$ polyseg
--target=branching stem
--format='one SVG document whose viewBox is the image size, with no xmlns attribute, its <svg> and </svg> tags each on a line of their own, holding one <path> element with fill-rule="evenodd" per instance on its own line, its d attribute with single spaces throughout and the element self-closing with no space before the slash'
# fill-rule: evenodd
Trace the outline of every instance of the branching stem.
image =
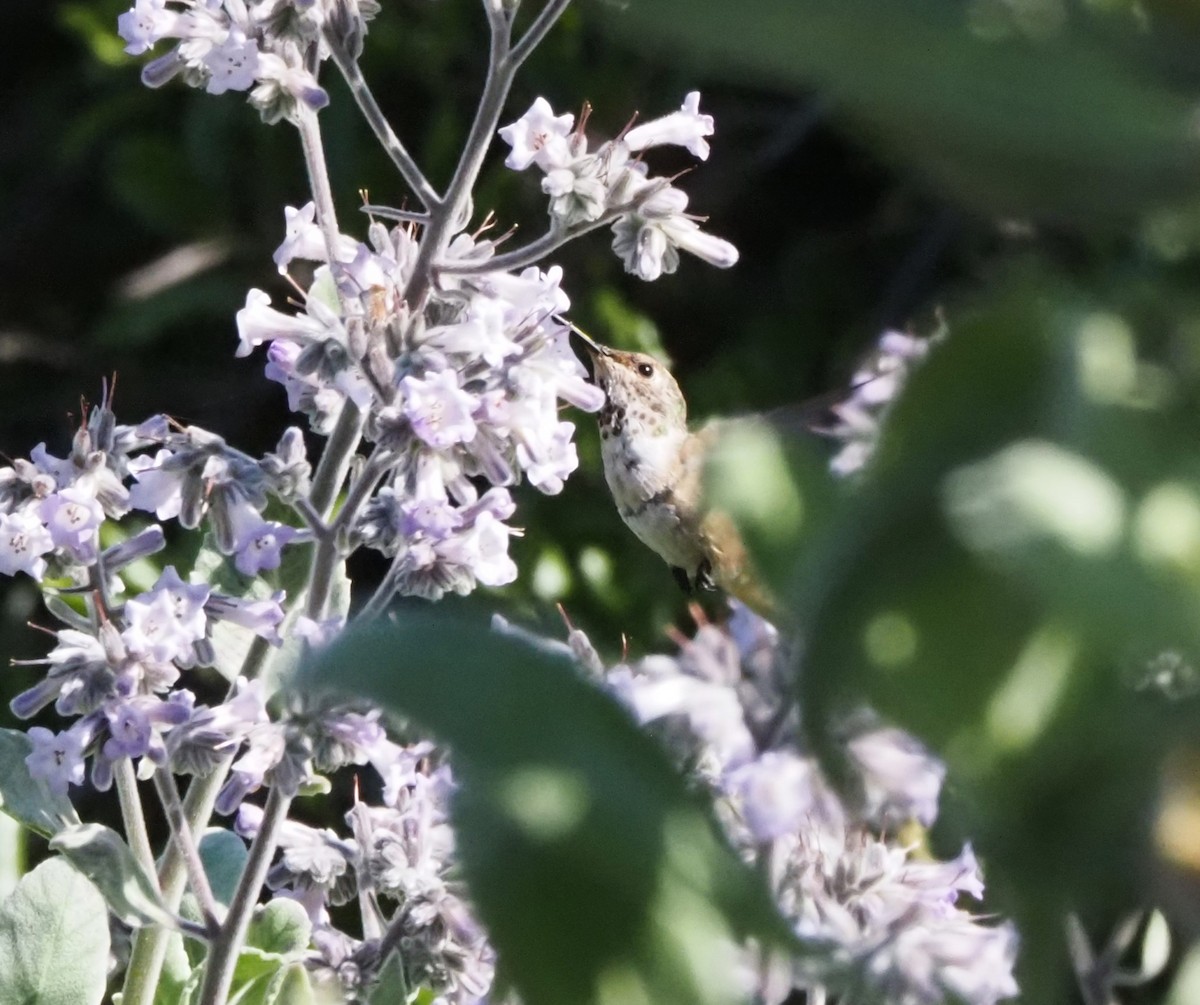
<svg viewBox="0 0 1200 1005">
<path fill-rule="evenodd" d="M 327 32 L 326 40 L 336 64 L 350 88 L 356 102 L 368 124 L 400 173 L 423 207 L 429 212 L 441 206 L 441 199 L 388 122 L 360 70 L 358 65 Z"/>
<path fill-rule="evenodd" d="M 209 949 L 199 1005 L 225 1005 L 240 950 L 278 842 L 279 829 L 286 820 L 292 797 L 282 795 L 278 788 L 272 788 L 266 803 L 258 833 L 251 845 L 246 864 L 230 904 L 228 913 Z"/>
</svg>

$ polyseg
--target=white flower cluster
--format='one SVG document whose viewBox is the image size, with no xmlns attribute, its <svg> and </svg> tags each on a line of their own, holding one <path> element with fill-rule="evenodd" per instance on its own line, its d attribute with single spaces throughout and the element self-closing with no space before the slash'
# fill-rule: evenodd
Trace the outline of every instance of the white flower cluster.
<svg viewBox="0 0 1200 1005">
<path fill-rule="evenodd" d="M 914 855 L 914 848 L 896 837 L 909 822 L 929 826 L 934 820 L 945 767 L 904 731 L 879 725 L 868 715 L 851 729 L 846 752 L 859 773 L 863 802 L 854 809 L 844 804 L 826 782 L 815 759 L 790 743 L 794 725 L 776 712 L 788 706 L 785 653 L 775 628 L 737 604 L 727 628 L 704 623 L 675 657 L 656 655 L 606 670 L 583 633 L 573 630 L 569 643 L 574 657 L 604 680 L 641 723 L 649 725 L 712 790 L 727 833 L 746 858 L 763 862 L 779 905 L 801 938 L 824 949 L 819 971 L 803 960 L 780 967 L 751 968 L 758 985 L 745 989 L 758 1000 L 777 1004 L 797 990 L 857 981 L 865 997 L 910 1005 L 936 1005 L 949 997 L 974 1005 L 991 1005 L 1018 992 L 1012 973 L 1018 940 L 1011 924 L 986 925 L 958 903 L 962 895 L 981 899 L 984 883 L 970 845 L 953 861 L 941 862 Z"/>
<path fill-rule="evenodd" d="M 326 54 L 321 45 L 321 32 L 330 16 L 349 14 L 345 0 L 313 0 L 304 4 L 288 0 L 135 0 L 134 6 L 118 18 L 118 31 L 126 43 L 125 51 L 133 56 L 147 52 L 163 39 L 178 40 L 173 49 L 144 66 L 142 80 L 155 88 L 180 75 L 191 86 L 202 87 L 210 94 L 251 90 L 251 101 L 270 122 L 286 116 L 297 101 L 317 110 L 327 104 L 329 99 L 306 64 L 306 54 L 314 45 L 323 58 Z M 352 4 L 355 20 L 371 16 L 378 7 L 375 3 Z"/>
<path fill-rule="evenodd" d="M 676 271 L 682 249 L 717 267 L 728 268 L 738 261 L 738 251 L 731 243 L 701 231 L 697 217 L 687 213 L 688 195 L 671 184 L 671 178 L 649 178 L 647 165 L 639 159 L 640 152 L 661 145 L 681 145 L 702 161 L 708 157 L 709 147 L 705 137 L 713 133 L 713 118 L 699 112 L 699 92 L 690 92 L 680 110 L 634 128 L 589 152 L 584 120 L 576 126 L 573 114 L 555 115 L 547 100 L 539 97 L 521 118 L 500 130 L 500 136 L 512 148 L 505 162 L 512 169 L 523 170 L 534 164 L 543 171 L 542 189 L 550 198 L 549 211 L 554 229 L 566 233 L 613 221 L 613 248 L 628 272 L 648 281 Z"/>
<path fill-rule="evenodd" d="M 517 571 L 507 552 L 514 504 L 507 488 L 525 477 L 542 492 L 557 493 L 578 463 L 571 423 L 559 418 L 560 400 L 594 412 L 605 400 L 569 346 L 569 329 L 556 318 L 569 306 L 558 267 L 544 272 L 531 267 L 516 275 L 500 271 L 449 278 L 429 293 L 422 313 L 410 313 L 404 298 L 420 248 L 413 226 L 370 225 L 369 245 L 341 237 L 331 266 L 311 206 L 288 211 L 288 234 L 275 259 L 282 270 L 298 257 L 320 261 L 300 315 L 276 311 L 263 291 L 251 290 L 237 318 L 243 356 L 259 345 L 268 344 L 267 376 L 285 385 L 291 408 L 305 413 L 316 431 L 328 432 L 348 401 L 367 415 L 367 436 L 376 444 L 387 481 L 367 502 L 350 532 L 353 540 L 394 558 L 392 586 L 396 592 L 435 599 L 447 592 L 468 593 L 478 583 L 495 586 L 514 580 Z M 495 249 L 464 234 L 450 244 L 453 256 L 485 262 Z M 493 486 L 481 494 L 479 480 Z"/>
</svg>

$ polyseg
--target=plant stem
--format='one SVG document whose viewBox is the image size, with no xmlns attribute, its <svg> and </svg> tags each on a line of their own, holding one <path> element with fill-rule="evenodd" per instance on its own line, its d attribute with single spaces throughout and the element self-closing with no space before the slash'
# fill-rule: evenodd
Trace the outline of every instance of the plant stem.
<svg viewBox="0 0 1200 1005">
<path fill-rule="evenodd" d="M 487 259 L 469 262 L 439 262 L 434 267 L 439 274 L 468 275 L 497 271 L 510 271 L 523 268 L 538 262 L 548 254 L 576 238 L 601 227 L 620 217 L 624 213 L 624 208 L 617 210 L 608 210 L 594 221 L 564 229 L 553 229 L 526 245 Z"/>
<path fill-rule="evenodd" d="M 514 70 L 520 66 L 541 41 L 561 16 L 569 4 L 571 0 L 549 0 L 518 42 L 513 46 L 508 60 Z"/>
<path fill-rule="evenodd" d="M 324 237 L 328 262 L 331 269 L 336 267 L 336 255 L 339 233 L 331 186 L 322 141 L 317 113 L 302 103 L 296 123 L 301 138 L 305 162 L 316 211 L 316 219 Z"/>
<path fill-rule="evenodd" d="M 327 32 L 326 40 L 334 60 L 342 74 L 367 122 L 405 181 L 426 210 L 432 210 L 441 204 L 441 199 L 396 134 L 383 114 L 357 64 Z"/>
<path fill-rule="evenodd" d="M 113 764 L 123 822 L 127 840 L 139 865 L 144 869 L 149 877 L 153 878 L 157 875 L 153 852 L 150 844 L 141 802 L 137 787 L 137 781 L 131 760 L 127 757 L 122 757 Z"/>
<path fill-rule="evenodd" d="M 404 299 L 414 312 L 421 311 L 432 282 L 432 264 L 440 258 L 456 229 L 464 226 L 469 212 L 470 196 L 510 89 L 515 69 L 507 59 L 510 49 L 511 23 L 499 0 L 483 0 L 491 28 L 487 76 L 477 110 L 451 181 L 437 211 L 431 213 L 430 222 L 422 237 L 412 276 L 404 293 Z"/>
<path fill-rule="evenodd" d="M 342 531 L 346 530 L 362 505 L 388 471 L 392 459 L 384 448 L 377 445 L 347 492 L 343 504 L 336 517 L 329 526 L 329 532 L 331 537 Z"/>
<path fill-rule="evenodd" d="M 122 998 L 123 1005 L 152 1005 L 170 930 L 161 926 L 153 925 L 137 929 L 124 982 Z M 126 837 L 135 858 L 152 882 L 156 880 L 157 874 L 137 788 L 137 783 L 131 761 L 124 757 L 115 762 L 114 772 Z M 169 905 L 173 913 L 176 905 Z"/>
<path fill-rule="evenodd" d="M 174 776 L 167 769 L 155 773 L 155 784 L 172 832 L 172 843 L 179 847 L 186 866 L 189 882 L 196 897 L 209 934 L 214 937 L 219 927 L 219 909 L 207 877 L 196 840 L 185 813 Z"/>
<path fill-rule="evenodd" d="M 283 795 L 278 788 L 272 788 L 266 803 L 260 828 L 251 846 L 246 864 L 230 904 L 227 916 L 209 947 L 199 1005 L 225 1005 L 232 981 L 234 971 L 250 920 L 276 848 L 279 830 L 286 819 L 292 796 Z"/>
</svg>

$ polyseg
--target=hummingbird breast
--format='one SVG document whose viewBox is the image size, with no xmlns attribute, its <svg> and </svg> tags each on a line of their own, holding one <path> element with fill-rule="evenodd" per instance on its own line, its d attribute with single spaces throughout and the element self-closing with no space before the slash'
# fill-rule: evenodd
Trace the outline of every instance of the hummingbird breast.
<svg viewBox="0 0 1200 1005">
<path fill-rule="evenodd" d="M 706 557 L 698 532 L 698 486 L 681 463 L 683 442 L 687 434 L 674 436 L 670 434 L 630 436 L 623 427 L 619 433 L 610 428 L 610 435 L 602 439 L 602 453 L 606 479 L 622 519 L 638 538 L 672 566 L 694 574 Z"/>
</svg>

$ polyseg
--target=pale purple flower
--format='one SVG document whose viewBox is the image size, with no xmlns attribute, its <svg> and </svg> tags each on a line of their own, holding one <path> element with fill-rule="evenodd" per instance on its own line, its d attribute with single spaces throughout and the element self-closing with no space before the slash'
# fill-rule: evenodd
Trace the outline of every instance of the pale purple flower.
<svg viewBox="0 0 1200 1005">
<path fill-rule="evenodd" d="M 892 1000 L 913 1005 L 939 1005 L 949 996 L 968 1005 L 994 1005 L 998 1001 L 1016 996 L 1019 992 L 1013 973 L 1018 942 L 1015 930 L 1009 923 L 988 928 L 961 914 L 943 919 L 928 919 L 919 924 L 904 924 L 865 961 L 870 979 Z"/>
<path fill-rule="evenodd" d="M 152 524 L 134 535 L 111 546 L 103 551 L 103 566 L 110 574 L 161 551 L 166 547 L 166 537 L 160 525 Z"/>
<path fill-rule="evenodd" d="M 210 48 L 203 58 L 202 64 L 209 72 L 210 76 L 205 89 L 210 94 L 221 94 L 228 90 L 247 90 L 254 85 L 259 69 L 259 48 L 255 39 L 246 37 L 240 29 L 232 28 L 221 43 Z"/>
<path fill-rule="evenodd" d="M 557 167 L 571 155 L 568 139 L 574 124 L 574 116 L 570 114 L 555 116 L 551 107 L 544 98 L 538 97 L 521 118 L 499 130 L 499 136 L 512 148 L 505 162 L 506 167 L 516 170 L 523 170 L 533 163 L 546 170 Z"/>
<path fill-rule="evenodd" d="M 680 248 L 719 268 L 729 268 L 738 261 L 738 250 L 727 241 L 701 231 L 698 224 L 689 217 L 681 215 L 647 218 L 631 212 L 613 224 L 613 250 L 623 261 L 626 271 L 646 281 L 652 281 L 664 274 L 672 274 L 678 269 Z"/>
<path fill-rule="evenodd" d="M 447 497 L 443 494 L 435 497 L 415 496 L 399 503 L 402 520 L 399 528 L 404 537 L 410 539 L 420 535 L 434 541 L 443 540 L 463 525 L 462 511 L 452 505 Z"/>
<path fill-rule="evenodd" d="M 308 314 L 286 314 L 271 308 L 271 297 L 259 289 L 250 289 L 247 294 L 245 306 L 237 312 L 236 319 L 240 343 L 235 355 L 239 357 L 248 355 L 256 347 L 264 343 L 278 341 L 304 343 L 310 340 L 321 340 L 335 335 L 329 326 L 329 319 Z"/>
<path fill-rule="evenodd" d="M 48 564 L 42 556 L 54 549 L 55 541 L 32 507 L 25 507 L 10 513 L 0 514 L 0 574 L 11 576 L 22 571 L 39 581 L 45 573 Z"/>
<path fill-rule="evenodd" d="M 735 768 L 727 774 L 723 784 L 736 799 L 743 819 L 757 842 L 768 842 L 818 822 L 841 825 L 842 812 L 836 798 L 826 785 L 814 761 L 786 750 L 767 751 L 755 760 Z"/>
<path fill-rule="evenodd" d="M 261 571 L 277 569 L 281 563 L 283 547 L 297 540 L 308 540 L 311 535 L 306 531 L 274 521 L 263 520 L 256 510 L 247 507 L 234 522 L 234 537 L 235 567 L 245 576 L 257 576 Z"/>
<path fill-rule="evenodd" d="M 212 592 L 205 604 L 205 612 L 212 621 L 226 621 L 248 629 L 273 645 L 281 645 L 283 640 L 278 630 L 285 617 L 282 602 L 286 593 L 281 590 L 264 599 L 239 598 Z"/>
<path fill-rule="evenodd" d="M 647 281 L 654 281 L 664 274 L 672 274 L 677 270 L 679 259 L 678 252 L 669 242 L 661 226 L 649 223 L 632 214 L 621 218 L 613 226 L 614 239 L 612 246 L 614 251 L 622 261 L 627 272 Z"/>
<path fill-rule="evenodd" d="M 901 826 L 911 819 L 930 827 L 936 818 L 941 785 L 945 775 L 945 767 L 908 733 L 891 727 L 882 727 L 863 732 L 849 741 L 848 750 L 860 772 L 865 802 L 864 813 L 885 826 Z"/>
<path fill-rule="evenodd" d="M 131 503 L 134 508 L 152 512 L 162 521 L 178 517 L 182 504 L 182 490 L 187 471 L 183 469 L 168 469 L 163 466 L 174 457 L 171 451 L 163 449 L 153 456 L 141 455 L 130 460 L 129 469 L 137 483 L 131 488 Z"/>
<path fill-rule="evenodd" d="M 22 719 L 30 718 L 52 701 L 57 701 L 56 709 L 63 716 L 90 712 L 101 704 L 114 690 L 116 677 L 113 665 L 124 656 L 115 628 L 108 624 L 101 628 L 101 634 L 109 643 L 108 647 L 93 635 L 73 629 L 62 629 L 56 633 L 57 645 L 45 658 L 19 662 L 19 665 L 45 665 L 49 667 L 47 677 L 13 699 L 10 705 L 13 714 Z"/>
<path fill-rule="evenodd" d="M 716 769 L 745 762 L 754 755 L 754 742 L 745 722 L 739 697 L 731 687 L 702 680 L 680 673 L 676 662 L 665 657 L 642 660 L 636 674 L 628 668 L 618 668 L 609 674 L 608 683 L 620 699 L 630 706 L 639 722 L 651 723 L 668 716 L 683 716 L 691 731 L 709 750 Z"/>
<path fill-rule="evenodd" d="M 444 370 L 421 379 L 406 375 L 399 384 L 404 395 L 404 413 L 412 424 L 414 433 L 423 441 L 436 449 L 445 449 L 457 443 L 468 442 L 474 437 L 476 429 L 472 414 L 475 404 L 474 397 L 460 389 L 457 376 L 453 370 Z"/>
<path fill-rule="evenodd" d="M 218 812 L 224 815 L 232 813 L 242 802 L 246 795 L 261 787 L 268 772 L 280 764 L 286 753 L 287 739 L 283 727 L 274 723 L 265 723 L 252 729 L 247 737 L 248 744 L 244 753 L 232 765 L 229 778 L 218 795 L 215 805 Z"/>
<path fill-rule="evenodd" d="M 174 771 L 205 776 L 225 757 L 234 752 L 252 729 L 268 722 L 262 680 L 248 681 L 240 676 L 235 682 L 235 693 L 227 702 L 213 707 L 199 706 L 193 709 L 187 721 L 176 726 L 167 736 L 167 747 Z"/>
<path fill-rule="evenodd" d="M 329 258 L 322 230 L 315 221 L 315 203 L 311 201 L 299 209 L 289 206 L 284 207 L 286 231 L 285 239 L 273 254 L 273 259 L 281 273 L 286 273 L 288 265 L 295 259 L 318 262 L 325 262 Z M 337 234 L 335 254 L 339 262 L 350 263 L 369 250 L 351 237 Z M 353 271 L 354 266 L 348 266 L 348 271 Z"/>
<path fill-rule="evenodd" d="M 518 443 L 516 457 L 530 482 L 544 493 L 552 495 L 562 491 L 566 478 L 578 467 L 578 457 L 573 439 L 574 427 L 570 422 L 556 422 L 548 431 L 544 426 L 536 431 L 543 435 L 535 438 L 533 429 L 525 427 Z"/>
<path fill-rule="evenodd" d="M 56 733 L 43 727 L 33 726 L 26 733 L 33 746 L 31 753 L 24 759 L 31 777 L 45 785 L 49 792 L 62 796 L 66 795 L 70 784 L 79 785 L 84 781 L 85 767 L 83 753 L 84 743 L 78 730 L 70 729 Z"/>
<path fill-rule="evenodd" d="M 94 496 L 80 486 L 67 486 L 43 500 L 38 509 L 38 515 L 44 523 L 56 547 L 64 550 L 79 562 L 88 563 L 95 561 L 97 551 L 97 532 L 104 519 L 103 508 Z"/>
<path fill-rule="evenodd" d="M 335 709 L 321 715 L 316 725 L 313 756 L 316 767 L 321 771 L 333 771 L 348 764 L 365 764 L 371 759 L 376 748 L 386 742 L 386 733 L 379 721 L 381 713 L 377 708 L 362 712 L 344 709 Z"/>
<path fill-rule="evenodd" d="M 118 34 L 126 41 L 125 52 L 131 55 L 139 55 L 147 51 L 161 39 L 177 30 L 178 13 L 168 10 L 165 5 L 166 0 L 135 0 L 133 8 L 118 17 Z"/>
<path fill-rule="evenodd" d="M 319 110 L 327 105 L 329 100 L 327 92 L 320 86 L 315 76 L 305 68 L 272 52 L 264 52 L 259 55 L 257 70 L 260 82 L 251 96 L 255 106 L 262 110 L 269 121 L 274 121 L 284 109 L 279 105 L 287 105 L 279 99 L 284 98 L 306 105 L 312 110 Z M 268 112 L 271 105 L 276 107 Z"/>
<path fill-rule="evenodd" d="M 517 577 L 517 567 L 508 554 L 508 547 L 511 531 L 490 512 L 484 511 L 477 516 L 467 540 L 471 555 L 467 563 L 476 579 L 487 586 L 500 586 L 514 581 Z"/>
<path fill-rule="evenodd" d="M 281 273 L 285 273 L 290 262 L 297 258 L 312 261 L 323 261 L 326 256 L 325 242 L 321 231 L 315 222 L 315 203 L 311 201 L 299 209 L 289 206 L 284 207 L 286 230 L 285 239 L 273 254 L 273 260 Z M 239 350 L 238 355 L 246 354 Z"/>
<path fill-rule="evenodd" d="M 160 766 L 166 763 L 167 753 L 162 734 L 187 721 L 192 714 L 193 696 L 188 691 L 174 691 L 165 702 L 148 694 L 112 702 L 105 710 L 109 735 L 102 748 L 103 756 L 113 762 L 121 757 L 138 758 L 145 756 L 154 764 Z"/>
<path fill-rule="evenodd" d="M 739 261 L 739 252 L 730 242 L 702 231 L 697 223 L 689 217 L 680 215 L 666 218 L 659 224 L 671 244 L 718 268 L 730 268 Z"/>
<path fill-rule="evenodd" d="M 167 566 L 152 590 L 126 602 L 124 613 L 127 625 L 121 636 L 131 653 L 165 663 L 177 659 L 188 661 L 191 655 L 192 644 L 204 638 L 207 628 L 205 609 L 211 590 L 205 584 L 185 584 L 172 566 Z"/>
<path fill-rule="evenodd" d="M 636 152 L 658 145 L 671 144 L 685 147 L 700 160 L 707 160 L 710 150 L 709 145 L 704 138 L 714 132 L 714 121 L 712 116 L 699 113 L 700 94 L 697 90 L 687 94 L 680 110 L 635 127 L 625 134 L 624 142 L 629 149 Z"/>
<path fill-rule="evenodd" d="M 847 397 L 830 408 L 837 421 L 824 432 L 842 442 L 842 446 L 830 462 L 831 471 L 842 476 L 849 476 L 862 469 L 872 456 L 883 423 L 892 403 L 899 395 L 910 374 L 923 360 L 939 337 L 939 333 L 930 338 L 918 338 L 899 331 L 887 330 L 879 337 L 876 347 L 858 367 L 852 377 Z"/>
</svg>

